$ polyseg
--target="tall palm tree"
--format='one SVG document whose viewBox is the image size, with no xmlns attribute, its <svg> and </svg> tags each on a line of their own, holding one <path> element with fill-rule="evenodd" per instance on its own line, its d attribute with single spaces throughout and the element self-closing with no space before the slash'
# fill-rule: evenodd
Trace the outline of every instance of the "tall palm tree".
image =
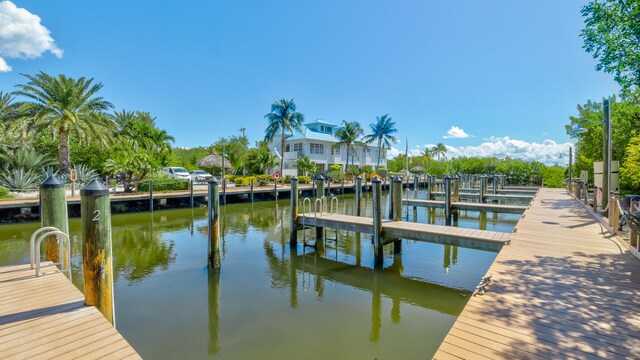
<svg viewBox="0 0 640 360">
<path fill-rule="evenodd" d="M 446 146 L 442 143 L 438 143 L 438 144 L 434 146 L 431 150 L 432 154 L 436 156 L 439 162 L 443 159 L 442 158 L 446 159 L 447 158 L 446 154 L 447 150 Z"/>
<path fill-rule="evenodd" d="M 18 107 L 14 97 L 12 94 L 0 91 L 0 153 L 5 151 L 9 148 L 14 148 L 19 146 L 18 139 L 22 138 L 23 133 L 26 128 L 24 125 L 19 129 L 11 129 L 10 126 L 18 117 Z"/>
<path fill-rule="evenodd" d="M 389 148 L 392 143 L 396 143 L 397 139 L 392 134 L 398 132 L 395 127 L 395 123 L 389 115 L 386 114 L 381 117 L 376 117 L 376 124 L 370 124 L 370 126 L 372 133 L 365 136 L 363 140 L 367 143 L 377 142 L 378 153 L 378 157 L 375 172 L 378 168 L 382 151 L 382 148 Z"/>
<path fill-rule="evenodd" d="M 433 155 L 433 153 L 429 148 L 425 148 L 423 155 L 422 153 L 423 160 L 424 158 L 425 169 L 425 173 L 427 173 L 428 172 L 429 164 L 432 159 Z"/>
<path fill-rule="evenodd" d="M 19 90 L 14 93 L 28 99 L 19 103 L 19 111 L 25 115 L 17 123 L 27 122 L 32 129 L 36 132 L 48 131 L 59 140 L 58 154 L 59 172 L 64 174 L 69 172 L 70 162 L 70 136 L 74 135 L 82 142 L 95 142 L 106 145 L 111 138 L 115 125 L 106 112 L 114 106 L 96 94 L 102 87 L 102 83 L 93 83 L 93 79 L 86 79 L 82 77 L 76 80 L 61 74 L 56 77 L 41 72 L 35 75 L 24 75 L 29 81 L 25 84 L 16 85 Z"/>
<path fill-rule="evenodd" d="M 343 126 L 336 131 L 332 134 L 339 140 L 333 147 L 339 147 L 343 145 L 346 147 L 346 164 L 343 170 L 346 172 L 348 168 L 350 151 L 353 150 L 357 157 L 356 145 L 363 145 L 363 143 L 357 140 L 363 135 L 364 132 L 360 124 L 356 121 L 348 122 L 343 119 Z M 352 160 L 352 166 L 353 164 L 353 158 Z"/>
<path fill-rule="evenodd" d="M 281 147 L 280 174 L 282 174 L 284 161 L 285 135 L 286 132 L 301 131 L 304 119 L 304 115 L 302 113 L 296 112 L 296 106 L 293 100 L 280 99 L 274 102 L 271 106 L 271 112 L 263 116 L 270 122 L 265 130 L 265 141 L 272 141 L 275 136 L 280 132 L 281 134 Z"/>
</svg>

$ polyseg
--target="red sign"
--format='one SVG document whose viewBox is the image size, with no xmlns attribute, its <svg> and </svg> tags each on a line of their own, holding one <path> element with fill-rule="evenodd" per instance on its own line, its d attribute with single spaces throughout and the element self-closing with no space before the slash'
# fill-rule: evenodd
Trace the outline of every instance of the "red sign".
<svg viewBox="0 0 640 360">
<path fill-rule="evenodd" d="M 281 176 L 280 172 L 277 171 L 273 173 L 273 178 L 276 180 L 278 180 Z"/>
<path fill-rule="evenodd" d="M 72 182 L 75 182 L 77 179 L 77 171 L 75 169 L 71 169 L 70 172 L 70 178 Z"/>
</svg>

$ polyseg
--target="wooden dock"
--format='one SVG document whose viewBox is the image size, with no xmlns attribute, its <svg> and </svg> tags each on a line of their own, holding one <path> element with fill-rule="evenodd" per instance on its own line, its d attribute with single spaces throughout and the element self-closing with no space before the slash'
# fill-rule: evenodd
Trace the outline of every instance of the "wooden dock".
<svg viewBox="0 0 640 360">
<path fill-rule="evenodd" d="M 401 221 L 382 220 L 383 237 L 393 239 L 406 239 L 451 245 L 497 252 L 509 241 L 510 233 L 469 229 Z M 298 219 L 298 224 L 302 225 L 351 231 L 370 234 L 373 232 L 373 219 L 368 217 L 362 217 L 338 214 L 324 213 L 317 213 L 299 214 Z"/>
<path fill-rule="evenodd" d="M 534 194 L 485 194 L 484 198 L 488 201 L 498 200 L 497 201 L 503 200 L 529 202 L 534 198 Z M 470 193 L 464 193 L 460 192 L 458 196 L 462 199 L 478 199 L 480 194 Z M 443 192 L 432 192 L 432 196 L 444 197 L 445 193 Z"/>
<path fill-rule="evenodd" d="M 451 205 L 453 210 L 459 210 L 480 211 L 504 213 L 517 214 L 523 214 L 526 210 L 528 206 L 512 205 L 508 205 L 489 203 L 480 203 L 458 202 L 452 202 Z M 412 199 L 403 199 L 403 205 L 434 208 L 445 208 L 445 201 Z"/>
<path fill-rule="evenodd" d="M 131 346 L 95 307 L 84 306 L 84 295 L 61 273 L 35 277 L 35 271 L 28 264 L 0 267 L 0 359 L 24 359 L 28 358 L 47 359 L 73 359 L 77 358 L 88 359 L 142 359 Z"/>
<path fill-rule="evenodd" d="M 511 245 L 502 249 L 488 272 L 494 276 L 485 294 L 472 297 L 435 354 L 435 359 L 516 359 L 559 358 L 592 359 L 611 358 L 615 359 L 639 358 L 640 352 L 640 262 L 630 254 L 575 200 L 563 189 L 541 189 L 511 236 Z"/>
</svg>

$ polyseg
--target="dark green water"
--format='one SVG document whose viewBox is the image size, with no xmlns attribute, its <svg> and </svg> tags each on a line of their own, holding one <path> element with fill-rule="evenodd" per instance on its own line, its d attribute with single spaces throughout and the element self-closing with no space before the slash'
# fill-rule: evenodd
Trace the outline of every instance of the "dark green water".
<svg viewBox="0 0 640 360">
<path fill-rule="evenodd" d="M 289 201 L 222 206 L 222 267 L 220 273 L 207 270 L 207 238 L 206 209 L 181 209 L 112 216 L 117 328 L 145 359 L 194 359 L 214 357 L 229 359 L 259 358 L 264 359 L 425 359 L 433 354 L 468 300 L 472 290 L 493 261 L 496 253 L 404 240 L 402 255 L 393 256 L 392 245 L 385 249 L 384 270 L 373 270 L 373 249 L 368 235 L 340 232 L 337 246 L 331 240 L 318 252 L 300 245 L 291 251 L 288 245 Z M 28 239 L 39 223 L 0 225 L 0 266 L 28 262 Z M 519 215 L 462 212 L 458 226 L 511 232 Z M 80 219 L 71 219 L 73 282 L 81 289 Z M 444 224 L 443 212 L 418 208 L 417 221 Z M 340 212 L 352 214 L 353 195 L 340 198 Z M 371 215 L 371 198 L 369 192 L 365 196 L 365 215 Z M 411 208 L 409 219 L 413 222 L 413 212 Z"/>
</svg>

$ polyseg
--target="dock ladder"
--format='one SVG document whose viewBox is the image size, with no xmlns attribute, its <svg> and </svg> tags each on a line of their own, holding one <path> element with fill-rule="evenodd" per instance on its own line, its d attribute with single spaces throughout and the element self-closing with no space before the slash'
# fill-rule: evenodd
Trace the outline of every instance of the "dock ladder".
<svg viewBox="0 0 640 360">
<path fill-rule="evenodd" d="M 65 233 L 57 228 L 48 226 L 50 227 L 43 227 L 35 231 L 30 238 L 30 265 L 31 269 L 35 269 L 36 277 L 40 277 L 41 275 L 50 274 L 61 272 L 66 273 L 67 277 L 71 280 L 71 268 L 70 263 L 71 259 L 70 248 L 70 240 L 68 234 Z M 60 269 L 52 272 L 41 272 L 41 254 L 40 250 L 42 241 L 49 236 L 55 236 L 59 249 L 59 262 L 48 265 L 45 267 L 54 266 L 58 266 Z"/>
</svg>

